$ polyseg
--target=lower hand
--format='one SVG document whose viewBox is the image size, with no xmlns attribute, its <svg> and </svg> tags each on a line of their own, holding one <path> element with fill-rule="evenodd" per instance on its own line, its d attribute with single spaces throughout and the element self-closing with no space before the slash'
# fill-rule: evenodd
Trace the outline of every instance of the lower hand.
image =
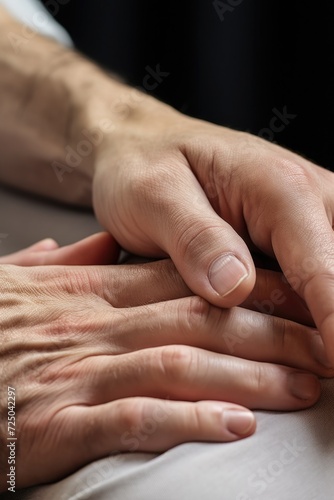
<svg viewBox="0 0 334 500">
<path fill-rule="evenodd" d="M 322 365 L 325 357 L 321 339 L 315 329 L 241 308 L 222 310 L 210 305 L 200 297 L 189 297 L 189 291 L 170 260 L 150 264 L 106 267 L 58 266 L 24 268 L 0 265 L 2 336 L 0 351 L 2 373 L 1 386 L 15 387 L 17 398 L 17 487 L 24 487 L 56 480 L 90 462 L 114 451 L 162 451 L 185 441 L 231 441 L 249 436 L 255 431 L 255 419 L 246 408 L 258 408 L 278 410 L 298 410 L 312 405 L 319 398 L 320 388 L 316 375 L 328 376 L 333 373 Z M 1 413 L 6 414 L 6 396 L 1 394 Z M 5 418 L 1 424 L 1 442 L 6 438 Z M 1 457 L 1 470 L 5 470 L 5 457 Z"/>
</svg>

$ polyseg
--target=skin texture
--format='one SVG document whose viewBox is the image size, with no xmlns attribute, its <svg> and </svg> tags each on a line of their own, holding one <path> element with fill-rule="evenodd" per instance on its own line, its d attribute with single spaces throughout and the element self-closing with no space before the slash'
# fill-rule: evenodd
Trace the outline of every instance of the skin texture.
<svg viewBox="0 0 334 500">
<path fill-rule="evenodd" d="M 35 34 L 27 39 L 20 26 L 0 8 L 0 97 L 0 135 L 1 141 L 0 182 L 66 203 L 93 207 L 99 220 L 123 247 L 139 255 L 172 258 L 144 265 L 109 266 L 117 257 L 118 245 L 105 233 L 60 250 L 55 242 L 45 242 L 0 261 L 0 336 L 1 385 L 17 388 L 17 488 L 55 480 L 112 451 L 163 451 L 179 443 L 192 440 L 231 441 L 253 434 L 256 420 L 246 409 L 299 410 L 315 404 L 321 391 L 317 376 L 333 376 L 330 366 L 334 362 L 333 323 L 333 175 L 284 149 L 250 136 L 186 117 L 159 102 L 122 84 L 79 55 Z M 268 255 L 282 273 L 255 268 L 250 251 Z M 8 432 L 5 426 L 7 407 L 6 393 L 0 395 L 1 449 Z M 1 455 L 1 471 L 6 469 L 6 457 Z M 13 33 L 23 42 L 13 46 Z M 237 266 L 232 269 L 233 256 L 237 256 Z M 216 263 L 223 255 L 225 266 Z M 7 488 L 2 475 L 1 489 Z"/>
<path fill-rule="evenodd" d="M 334 303 L 333 256 L 334 241 L 332 226 L 334 182 L 333 174 L 284 149 L 252 136 L 177 115 L 167 109 L 165 121 L 161 118 L 163 111 L 159 114 L 159 126 L 144 119 L 132 126 L 130 133 L 119 136 L 112 156 L 110 144 L 106 141 L 98 159 L 94 183 L 94 209 L 101 223 L 110 230 L 122 246 L 136 253 L 154 255 L 170 255 L 180 273 L 191 290 L 217 306 L 229 307 L 243 302 L 251 291 L 255 281 L 255 269 L 250 252 L 252 250 L 276 259 L 290 285 L 306 303 L 324 340 L 330 359 L 334 362 L 333 321 Z M 230 268 L 233 254 L 246 268 L 246 278 L 239 280 L 238 268 Z M 221 256 L 229 256 L 227 265 L 214 272 L 214 264 Z"/>
<path fill-rule="evenodd" d="M 325 354 L 320 335 L 314 328 L 283 319 L 242 308 L 218 309 L 199 297 L 193 296 L 169 259 L 146 264 L 105 266 L 115 249 L 115 242 L 103 232 L 61 250 L 49 239 L 19 253 L 0 259 L 1 305 L 2 313 L 0 355 L 3 387 L 14 387 L 16 391 L 16 435 L 18 439 L 16 477 L 18 488 L 57 480 L 91 461 L 116 451 L 162 451 L 185 441 L 231 441 L 249 436 L 255 431 L 255 418 L 247 409 L 298 410 L 311 406 L 319 398 L 320 388 L 317 376 L 332 376 L 332 371 L 324 366 Z M 264 283 L 277 278 L 276 273 L 263 271 L 253 293 L 254 300 L 262 297 Z M 1 440 L 3 445 L 6 434 L 6 395 L 3 391 L 0 398 L 1 412 Z M 299 317 L 307 322 L 307 315 L 301 304 L 296 301 Z M 276 310 L 283 315 L 290 315 L 283 305 Z M 6 457 L 1 455 L 1 471 L 6 469 Z M 287 285 L 280 281 L 282 295 L 287 292 Z M 102 265 L 90 266 L 92 257 Z M 84 248 L 87 261 L 81 261 Z M 6 489 L 2 476 L 1 488 Z M 76 257 L 81 265 L 74 265 Z"/>
<path fill-rule="evenodd" d="M 255 137 L 187 117 L 146 95 L 119 82 L 79 55 L 35 34 L 27 40 L 21 27 L 0 8 L 0 76 L 0 92 L 6 96 L 1 108 L 0 135 L 3 141 L 0 175 L 1 182 L 69 203 L 93 206 L 99 220 L 124 248 L 145 256 L 170 256 L 191 291 L 217 306 L 229 307 L 241 304 L 252 290 L 256 279 L 254 263 L 250 251 L 255 250 L 276 260 L 291 286 L 305 302 L 325 343 L 329 358 L 334 364 L 334 244 L 332 222 L 334 206 L 334 175 L 291 152 Z M 13 33 L 22 43 L 13 45 Z M 218 263 L 223 257 L 225 265 Z"/>
</svg>

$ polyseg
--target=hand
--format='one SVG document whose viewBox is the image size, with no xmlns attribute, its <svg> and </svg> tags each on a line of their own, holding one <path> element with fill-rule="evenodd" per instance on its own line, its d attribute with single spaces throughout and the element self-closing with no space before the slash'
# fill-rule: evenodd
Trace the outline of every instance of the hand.
<svg viewBox="0 0 334 500">
<path fill-rule="evenodd" d="M 9 50 L 9 39 L 19 37 L 23 27 L 0 9 L 0 63 L 8 69 L 0 74 L 0 84 L 7 92 L 1 111 L 0 130 L 3 160 L 0 164 L 0 179 L 3 183 L 70 203 L 90 205 L 93 188 L 95 210 L 100 220 L 126 249 L 149 256 L 170 255 L 187 284 L 195 294 L 220 307 L 229 307 L 243 302 L 251 291 L 255 281 L 255 270 L 247 245 L 275 257 L 289 282 L 305 301 L 325 342 L 330 358 L 334 362 L 334 345 L 332 331 L 334 327 L 333 244 L 332 218 L 333 214 L 333 175 L 290 152 L 255 137 L 186 117 L 159 102 L 116 81 L 87 60 L 46 38 L 36 36 L 21 51 Z M 32 96 L 40 96 L 24 101 L 27 87 Z M 46 78 L 36 78 L 36 74 L 43 74 Z"/>
<path fill-rule="evenodd" d="M 315 330 L 292 322 L 240 308 L 221 310 L 196 297 L 187 297 L 190 292 L 169 260 L 144 265 L 75 267 L 54 266 L 26 268 L 2 265 L 0 271 L 2 329 L 0 346 L 1 366 L 1 386 L 16 388 L 16 435 L 18 439 L 16 470 L 17 487 L 24 487 L 56 480 L 90 462 L 114 451 L 162 451 L 187 440 L 230 441 L 249 436 L 255 429 L 254 417 L 245 408 L 259 408 L 279 410 L 294 410 L 308 407 L 318 399 L 320 390 L 318 379 L 309 373 L 328 376 L 333 373 L 322 365 L 325 359 L 322 341 Z M 2 391 L 0 399 L 2 416 L 7 414 L 7 394 Z M 5 441 L 7 433 L 4 417 L 1 421 L 1 442 Z M 1 471 L 6 470 L 6 457 L 1 455 Z M 6 486 L 2 477 L 1 488 Z"/>
<path fill-rule="evenodd" d="M 0 257 L 0 265 L 7 264 L 22 266 L 61 265 L 69 265 L 116 264 L 119 253 L 119 249 L 114 239 L 107 233 L 99 233 L 88 237 L 76 243 L 60 248 L 58 244 L 52 239 L 45 239 L 25 249 L 12 254 Z"/>
<path fill-rule="evenodd" d="M 113 234 L 123 247 L 135 253 L 154 256 L 169 255 L 190 289 L 213 304 L 222 307 L 230 307 L 243 302 L 255 285 L 255 269 L 248 247 L 276 258 L 288 282 L 306 303 L 324 340 L 330 358 L 334 363 L 334 239 L 332 225 L 334 206 L 334 175 L 287 150 L 253 136 L 185 117 L 167 107 L 151 100 L 121 121 L 112 134 L 106 135 L 96 160 L 94 185 L 94 208 L 101 223 Z"/>
<path fill-rule="evenodd" d="M 0 63 L 8 69 L 0 74 L 0 84 L 7 92 L 1 111 L 0 130 L 3 160 L 0 165 L 0 180 L 7 184 L 70 203 L 90 204 L 93 183 L 94 207 L 100 220 L 126 249 L 149 256 L 170 255 L 190 289 L 216 306 L 227 307 L 242 303 L 251 291 L 255 281 L 255 269 L 246 243 L 276 258 L 290 284 L 306 302 L 326 344 L 330 357 L 334 362 L 334 345 L 332 331 L 334 327 L 333 267 L 333 175 L 298 156 L 261 139 L 186 117 L 151 98 L 114 80 L 90 62 L 46 38 L 35 36 L 22 52 L 9 50 L 9 38 L 19 37 L 23 27 L 0 9 Z M 24 100 L 28 86 L 36 99 Z M 46 78 L 36 78 L 36 74 L 44 74 Z"/>
</svg>

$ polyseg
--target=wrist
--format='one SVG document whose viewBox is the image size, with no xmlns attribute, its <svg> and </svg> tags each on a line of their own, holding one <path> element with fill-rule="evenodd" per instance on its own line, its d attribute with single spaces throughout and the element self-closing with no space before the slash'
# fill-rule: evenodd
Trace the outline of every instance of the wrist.
<svg viewBox="0 0 334 500">
<path fill-rule="evenodd" d="M 94 150 L 95 155 L 89 155 L 86 161 L 82 161 L 82 170 L 93 179 L 96 171 L 102 163 L 102 159 L 106 156 L 106 161 L 111 164 L 120 150 L 130 152 L 140 140 L 166 129 L 177 121 L 179 113 L 169 106 L 138 90 L 111 78 L 107 74 L 103 76 L 90 91 L 89 97 L 85 99 L 85 105 L 78 107 L 81 111 L 79 120 L 81 132 L 81 140 L 84 123 L 87 138 L 95 146 Z"/>
<path fill-rule="evenodd" d="M 168 128 L 167 123 L 175 122 L 176 111 L 151 97 L 112 78 L 101 69 L 75 52 L 67 49 L 49 39 L 35 35 L 26 44 L 16 47 L 15 54 L 9 40 L 12 34 L 19 40 L 22 26 L 0 9 L 0 21 L 4 28 L 0 36 L 0 62 L 6 69 L 0 76 L 0 89 L 7 93 L 0 115 L 0 134 L 5 145 L 2 150 L 3 164 L 0 168 L 0 180 L 13 186 L 66 202 L 91 206 L 92 182 L 105 151 L 111 163 L 121 145 L 132 148 L 137 139 Z M 21 144 L 18 149 L 14 144 Z"/>
<path fill-rule="evenodd" d="M 78 171 L 72 175 L 66 183 L 61 183 L 62 179 L 56 178 L 54 166 L 63 163 L 65 146 L 72 143 L 73 116 L 75 115 L 71 91 L 62 75 L 69 72 L 69 67 L 75 64 L 79 58 L 75 52 L 66 49 L 54 41 L 34 33 L 27 39 L 24 26 L 14 20 L 4 10 L 0 8 L 0 64 L 3 69 L 0 73 L 0 91 L 4 96 L 0 112 L 0 135 L 2 146 L 2 160 L 0 164 L 0 181 L 12 186 L 63 201 L 71 203 L 87 204 L 91 197 L 91 182 Z"/>
</svg>

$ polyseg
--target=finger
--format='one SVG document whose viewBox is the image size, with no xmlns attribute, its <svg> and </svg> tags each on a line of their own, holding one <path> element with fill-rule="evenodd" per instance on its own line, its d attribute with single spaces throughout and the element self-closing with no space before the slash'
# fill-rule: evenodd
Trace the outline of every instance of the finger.
<svg viewBox="0 0 334 500">
<path fill-rule="evenodd" d="M 183 280 L 170 259 L 143 264 L 120 265 L 116 268 L 102 269 L 94 274 L 92 284 L 96 293 L 104 298 L 115 307 L 132 307 L 190 296 L 193 294 Z M 242 307 L 284 318 L 304 324 L 315 326 L 312 317 L 301 298 L 289 286 L 281 273 L 260 269 L 256 269 L 257 273 L 255 287 L 247 299 L 242 303 Z"/>
<path fill-rule="evenodd" d="M 100 315 L 104 322 L 99 328 L 100 334 L 99 339 L 111 353 L 118 354 L 155 347 L 177 344 L 196 347 L 218 353 L 231 355 L 255 361 L 276 363 L 309 371 L 321 376 L 330 377 L 334 375 L 326 355 L 322 339 L 316 330 L 294 322 L 241 308 L 225 310 L 214 307 L 199 297 L 192 297 L 128 309 L 124 313 L 123 309 L 113 315 L 112 327 L 106 320 L 109 314 L 107 309 Z M 93 340 L 87 346 L 91 353 L 95 352 Z M 113 332 L 112 340 L 110 336 L 111 327 Z"/>
<path fill-rule="evenodd" d="M 102 232 L 88 237 L 78 242 L 61 248 L 51 254 L 46 254 L 45 257 L 44 265 L 95 265 L 116 264 L 119 253 L 119 249 L 118 245 L 112 236 L 106 232 Z"/>
<path fill-rule="evenodd" d="M 278 317 L 285 318 L 305 325 L 314 326 L 314 321 L 305 303 L 301 298 L 291 287 L 286 281 L 282 273 L 256 268 L 256 274 L 257 272 L 255 287 L 247 298 L 242 304 L 242 307 Z"/>
<path fill-rule="evenodd" d="M 333 174 L 281 149 L 282 158 L 277 165 L 278 174 L 267 178 L 265 185 L 265 198 L 261 190 L 261 183 L 259 182 L 249 202 L 243 209 L 252 240 L 260 249 L 275 255 L 283 272 L 292 288 L 304 299 L 328 350 L 329 359 L 334 363 L 334 341 L 333 337 L 334 325 L 334 238 L 332 226 L 332 207 L 330 201 L 333 197 Z M 262 196 L 261 213 L 254 205 L 254 200 L 261 200 Z M 278 178 L 282 183 L 282 188 L 277 189 Z"/>
<path fill-rule="evenodd" d="M 23 250 L 23 252 L 36 251 L 41 251 L 54 250 L 60 247 L 59 246 L 58 244 L 54 239 L 50 238 L 46 238 L 46 239 L 40 241 Z M 21 252 L 16 252 L 19 253 Z"/>
<path fill-rule="evenodd" d="M 192 295 L 192 293 L 183 280 L 170 259 L 163 260 L 144 264 L 131 264 L 97 268 L 90 274 L 91 280 L 91 287 L 96 294 L 102 297 L 116 308 L 133 307 L 151 303 L 156 303 L 184 297 Z"/>
<path fill-rule="evenodd" d="M 253 414 L 243 407 L 229 403 L 210 401 L 203 401 L 195 403 L 162 400 L 150 398 L 130 398 L 88 408 L 76 407 L 69 409 L 68 413 L 71 420 L 76 422 L 76 429 L 75 433 L 81 456 L 90 461 L 115 451 L 130 451 L 161 452 L 179 444 L 192 441 L 207 441 L 230 442 L 249 436 L 255 432 L 256 422 Z M 97 423 L 88 431 L 92 434 L 87 436 L 87 422 Z M 95 455 L 86 455 L 91 453 L 93 448 Z"/>
<path fill-rule="evenodd" d="M 31 255 L 38 252 L 42 252 L 46 253 L 57 248 L 58 248 L 58 244 L 52 239 L 47 238 L 35 244 L 17 252 L 1 257 L 0 258 L 0 264 L 25 265 L 25 263 L 31 259 Z"/>
<path fill-rule="evenodd" d="M 295 210 L 286 210 L 284 224 L 278 224 L 277 229 L 272 232 L 272 245 L 283 272 L 293 289 L 305 300 L 315 322 L 323 338 L 330 359 L 334 363 L 334 239 L 332 227 L 328 220 L 326 212 L 320 201 L 309 196 L 307 217 L 300 211 L 305 210 L 300 197 L 300 202 L 295 202 Z"/>
<path fill-rule="evenodd" d="M 73 244 L 61 248 L 51 249 L 47 251 L 42 246 L 34 246 L 19 253 L 8 257 L 6 262 L 0 262 L 3 263 L 14 264 L 24 266 L 67 265 L 98 265 L 116 263 L 119 251 L 117 244 L 113 238 L 107 233 L 98 233 Z"/>
<path fill-rule="evenodd" d="M 80 404 L 102 404 L 114 399 L 138 396 L 168 398 L 186 401 L 213 400 L 230 402 L 251 408 L 258 408 L 272 410 L 296 410 L 309 407 L 316 402 L 320 394 L 320 385 L 318 379 L 313 375 L 283 366 L 266 363 L 259 363 L 186 346 L 172 346 L 148 349 L 115 357 L 105 356 L 92 356 L 79 363 L 77 369 L 86 374 L 84 395 L 81 395 Z"/>
<path fill-rule="evenodd" d="M 47 441 L 53 443 L 53 453 L 49 453 L 47 447 L 30 446 L 30 454 L 38 466 L 32 471 L 29 467 L 18 468 L 17 478 L 21 487 L 53 481 L 66 476 L 83 466 L 110 454 L 127 451 L 161 452 L 179 444 L 192 441 L 230 442 L 247 437 L 255 432 L 256 422 L 253 413 L 237 405 L 208 401 L 194 403 L 169 401 L 147 398 L 130 398 L 107 403 L 103 405 L 89 407 L 73 406 L 64 408 L 56 413 L 49 425 L 50 432 Z"/>
<path fill-rule="evenodd" d="M 152 255 L 152 247 L 156 249 L 155 255 L 159 254 L 159 248 L 171 257 L 186 284 L 194 293 L 203 297 L 213 304 L 224 307 L 228 307 L 241 303 L 252 290 L 255 280 L 255 270 L 250 253 L 244 241 L 213 209 L 201 187 L 182 156 L 178 159 L 179 163 L 175 169 L 175 175 L 171 174 L 171 166 L 159 165 L 145 177 L 141 171 L 139 180 L 132 180 L 133 198 L 137 203 L 135 210 L 136 223 L 123 230 L 123 234 L 119 239 L 121 244 L 128 250 L 146 255 Z M 162 188 L 156 189 L 157 177 Z M 101 221 L 109 214 L 99 214 Z M 143 233 L 148 237 L 143 242 Z"/>
<path fill-rule="evenodd" d="M 157 238 L 160 239 L 162 248 L 170 255 L 182 277 L 193 292 L 219 307 L 229 307 L 241 303 L 247 296 L 253 288 L 255 280 L 255 270 L 250 253 L 245 243 L 237 234 L 232 227 L 216 214 L 207 199 L 203 191 L 190 171 L 185 171 L 183 175 L 188 174 L 188 178 L 183 179 L 179 186 L 174 186 L 173 201 L 169 199 L 163 200 L 156 223 Z M 162 225 L 161 220 L 166 221 Z"/>
</svg>

